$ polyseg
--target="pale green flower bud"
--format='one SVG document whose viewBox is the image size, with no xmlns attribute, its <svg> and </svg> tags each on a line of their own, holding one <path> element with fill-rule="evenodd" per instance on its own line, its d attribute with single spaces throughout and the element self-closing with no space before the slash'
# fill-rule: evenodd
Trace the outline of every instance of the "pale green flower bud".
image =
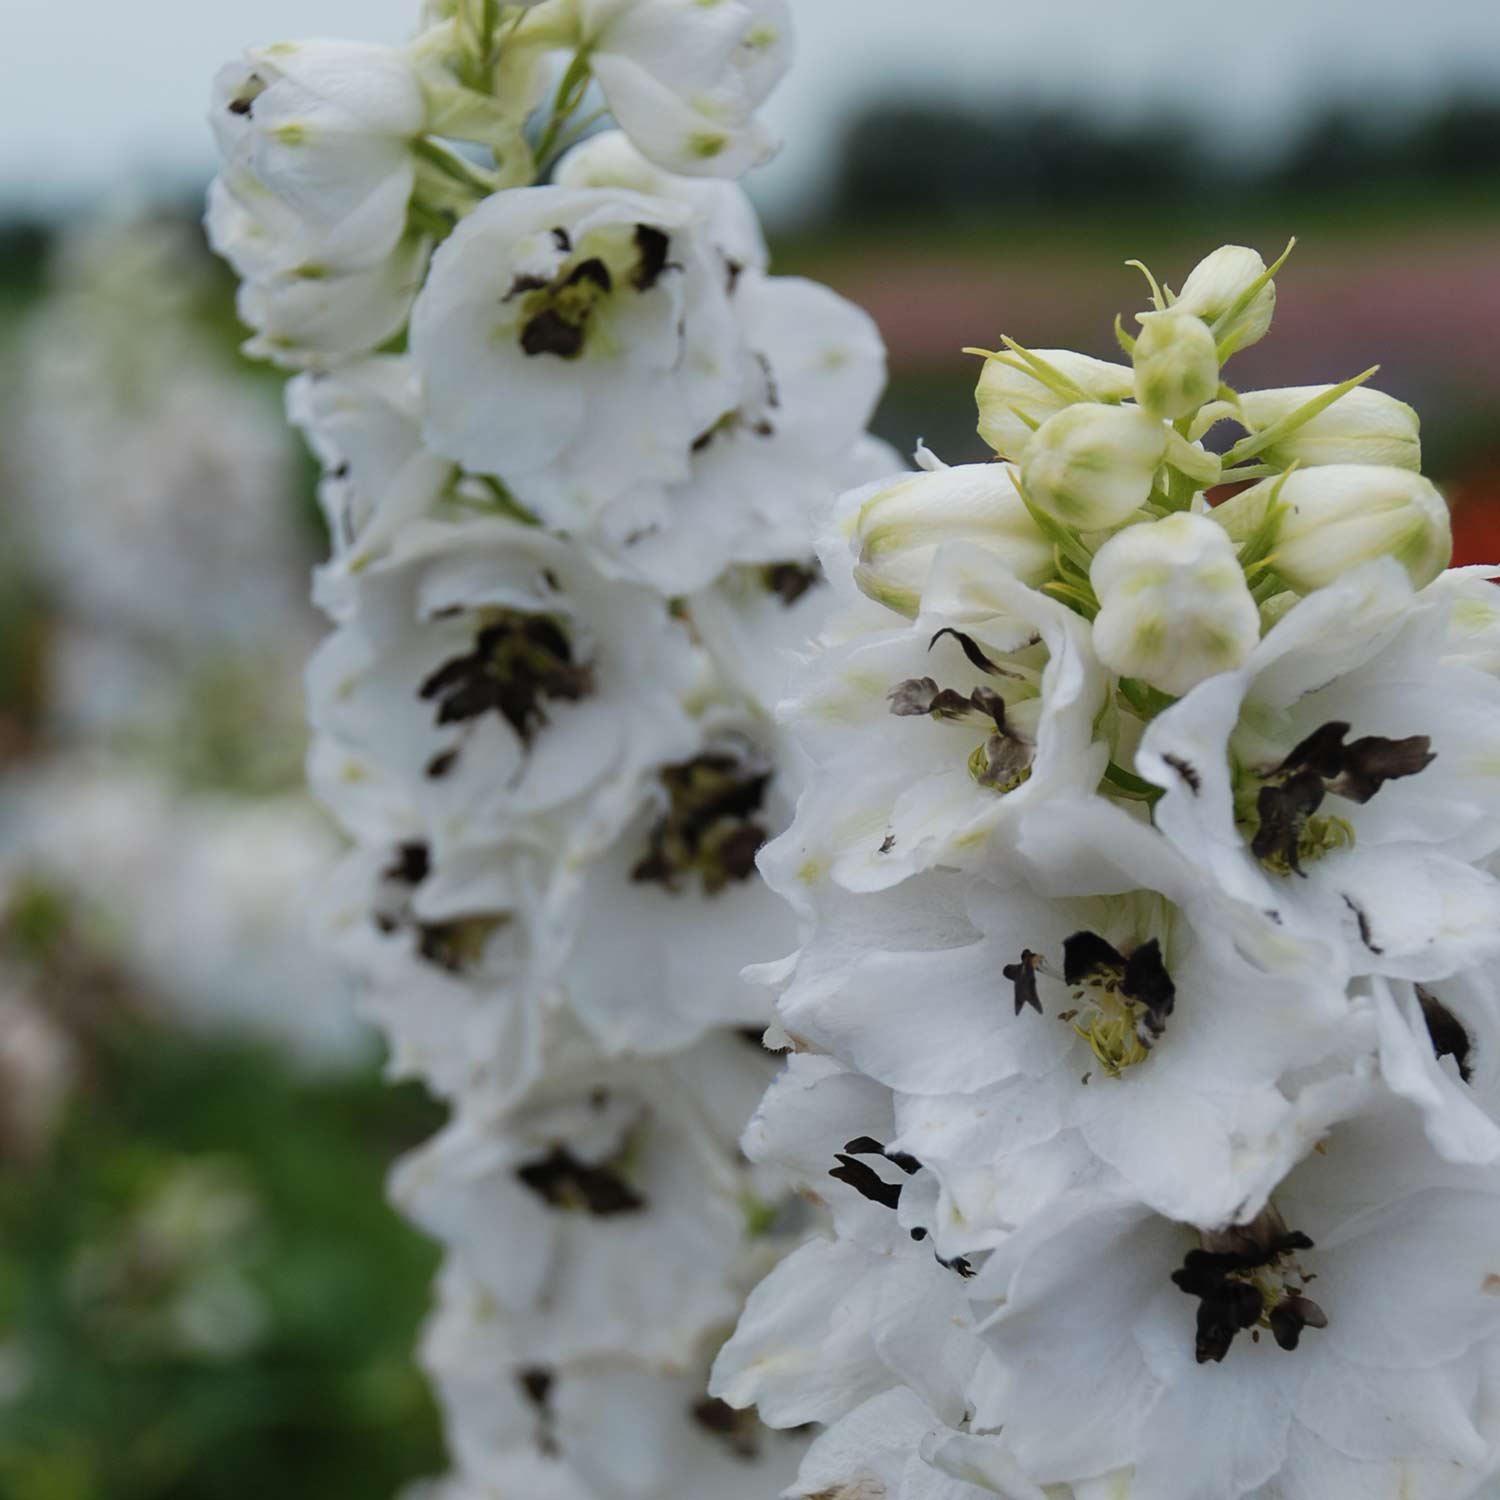
<svg viewBox="0 0 1500 1500">
<path fill-rule="evenodd" d="M 1345 393 L 1331 405 L 1260 451 L 1256 460 L 1279 467 L 1345 464 L 1379 465 L 1419 471 L 1421 466 L 1420 421 L 1413 408 L 1379 391 L 1362 386 Z M 1298 409 L 1323 396 L 1331 387 L 1309 386 L 1242 393 L 1238 401 L 1245 426 L 1253 435 L 1293 415 Z"/>
<path fill-rule="evenodd" d="M 987 359 L 976 391 L 980 435 L 999 455 L 1019 463 L 1036 429 L 1050 416 L 1086 396 L 1091 401 L 1123 401 L 1133 394 L 1133 374 L 1129 368 L 1071 351 L 1050 349 L 1031 352 L 1062 377 L 1062 390 L 1048 384 L 1027 370 L 1019 357 L 1008 354 Z M 1082 396 L 1065 390 L 1070 383 Z"/>
<path fill-rule="evenodd" d="M 1173 311 L 1192 314 L 1209 325 L 1223 357 L 1258 341 L 1269 329 L 1276 306 L 1275 282 L 1268 280 L 1251 294 L 1257 282 L 1266 275 L 1267 268 L 1259 253 L 1242 246 L 1224 246 L 1210 254 L 1192 270 L 1173 304 Z"/>
<path fill-rule="evenodd" d="M 1141 407 L 1157 418 L 1174 421 L 1193 412 L 1215 397 L 1219 384 L 1219 357 L 1214 337 L 1207 324 L 1195 315 L 1174 309 L 1163 312 L 1143 314 L 1140 319 L 1142 330 L 1133 348 L 1134 395 Z"/>
<path fill-rule="evenodd" d="M 1142 681 L 1167 694 L 1181 696 L 1207 677 L 1241 666 L 1261 636 L 1259 614 L 1229 537 L 1207 517 L 1184 512 L 1153 522 L 1128 527 L 1107 541 L 1094 558 L 1089 578 L 1101 606 L 1092 631 L 1096 655 L 1113 672 Z"/>
<path fill-rule="evenodd" d="M 1031 439 L 1022 468 L 1023 483 L 1029 499 L 1052 517 L 1081 531 L 1103 530 L 1121 524 L 1147 501 L 1167 446 L 1167 430 L 1162 423 L 1137 407 L 1081 404 L 1067 407 L 1048 419 Z"/>
<path fill-rule="evenodd" d="M 1269 567 L 1290 586 L 1303 594 L 1331 583 L 1351 568 L 1379 557 L 1392 556 L 1406 569 L 1415 587 L 1424 587 L 1448 566 L 1452 546 L 1448 507 L 1431 482 L 1403 468 L 1348 464 L 1337 464 L 1303 470 L 1259 483 L 1217 507 L 1211 515 L 1237 543 L 1259 536 L 1269 543 Z"/>
<path fill-rule="evenodd" d="M 918 613 L 934 554 L 945 542 L 962 541 L 986 548 L 1016 577 L 1034 588 L 1054 575 L 1054 551 L 1023 504 L 1014 484 L 1012 466 L 995 463 L 954 467 L 910 475 L 875 489 L 858 509 L 852 538 L 859 553 L 853 576 L 865 595 L 907 616 Z"/>
</svg>

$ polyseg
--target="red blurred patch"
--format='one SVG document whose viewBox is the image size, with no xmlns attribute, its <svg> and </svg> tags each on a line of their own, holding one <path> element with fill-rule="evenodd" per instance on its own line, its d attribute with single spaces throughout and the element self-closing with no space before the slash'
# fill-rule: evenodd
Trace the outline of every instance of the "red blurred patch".
<svg viewBox="0 0 1500 1500">
<path fill-rule="evenodd" d="M 1493 563 L 1500 559 L 1500 455 L 1495 461 L 1457 483 L 1445 487 L 1452 513 L 1453 566 Z"/>
</svg>

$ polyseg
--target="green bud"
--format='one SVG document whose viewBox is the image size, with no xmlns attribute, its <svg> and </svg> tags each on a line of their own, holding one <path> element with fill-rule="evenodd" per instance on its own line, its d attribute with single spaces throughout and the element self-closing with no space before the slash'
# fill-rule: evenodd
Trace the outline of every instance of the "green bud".
<svg viewBox="0 0 1500 1500">
<path fill-rule="evenodd" d="M 1260 616 L 1228 535 L 1205 516 L 1182 512 L 1157 521 L 1127 527 L 1104 544 L 1094 558 L 1089 579 L 1101 606 L 1092 633 L 1099 660 L 1119 675 L 1140 680 L 1163 692 L 1179 697 L 1208 677 L 1240 666 L 1250 654 L 1260 637 Z"/>
<path fill-rule="evenodd" d="M 1011 466 L 995 463 L 955 467 L 911 475 L 876 489 L 859 508 L 853 527 L 858 559 L 854 571 L 857 584 L 868 597 L 910 617 L 919 612 L 934 553 L 946 542 L 960 541 L 983 547 L 995 555 L 998 562 L 1022 581 L 1034 587 L 1052 577 L 1054 570 L 1053 546 L 1039 530 L 1016 490 Z"/>
<path fill-rule="evenodd" d="M 1416 472 L 1421 468 L 1420 421 L 1412 407 L 1365 385 L 1347 392 L 1325 409 L 1296 427 L 1256 455 L 1258 460 L 1279 467 L 1348 464 L 1391 466 Z M 1242 393 L 1238 401 L 1244 425 L 1252 435 L 1284 420 L 1327 393 L 1329 386 L 1307 386 Z"/>
<path fill-rule="evenodd" d="M 1167 428 L 1140 408 L 1082 404 L 1067 407 L 1048 419 L 1032 438 L 1021 470 L 1027 496 L 1047 514 L 1069 526 L 1085 532 L 1111 528 L 1124 522 L 1148 500 L 1167 446 Z"/>
<path fill-rule="evenodd" d="M 1128 368 L 1071 351 L 1047 349 L 1030 352 L 1062 377 L 1063 390 L 1048 384 L 1026 368 L 1019 356 L 1004 354 L 987 359 L 976 391 L 980 435 L 999 455 L 1019 463 L 1035 431 L 1049 416 L 1082 399 L 1117 402 L 1130 398 L 1133 390 L 1132 372 Z M 1072 394 L 1065 388 L 1070 385 L 1076 389 Z"/>
<path fill-rule="evenodd" d="M 1268 269 L 1256 251 L 1242 246 L 1224 246 L 1210 254 L 1192 270 L 1173 304 L 1173 310 L 1197 316 L 1210 327 L 1222 358 L 1258 341 L 1269 330 L 1275 308 L 1276 294 L 1273 280 L 1252 291 Z"/>
<path fill-rule="evenodd" d="M 1306 593 L 1329 584 L 1351 568 L 1380 557 L 1391 556 L 1403 565 L 1416 588 L 1427 585 L 1449 564 L 1452 543 L 1448 507 L 1436 488 L 1423 477 L 1403 468 L 1336 463 L 1265 480 L 1218 506 L 1211 515 L 1237 543 L 1258 535 L 1269 541 L 1269 567 L 1295 591 Z"/>
<path fill-rule="evenodd" d="M 1141 407 L 1157 418 L 1173 421 L 1192 413 L 1216 396 L 1219 384 L 1220 369 L 1216 341 L 1207 324 L 1195 315 L 1175 309 L 1140 315 L 1142 330 L 1133 348 L 1134 394 Z"/>
</svg>

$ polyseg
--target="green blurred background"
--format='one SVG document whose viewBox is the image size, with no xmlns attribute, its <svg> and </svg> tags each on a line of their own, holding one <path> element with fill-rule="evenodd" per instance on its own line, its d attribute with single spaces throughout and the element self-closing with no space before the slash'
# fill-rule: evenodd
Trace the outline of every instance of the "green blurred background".
<svg viewBox="0 0 1500 1500">
<path fill-rule="evenodd" d="M 141 919 L 40 858 L 22 817 L 0 815 L 0 836 L 16 835 L 0 871 L 0 1091 L 52 1069 L 60 1082 L 32 1113 L 0 1098 L 0 1498 L 13 1500 L 372 1500 L 443 1466 L 434 1415 L 411 1356 L 435 1255 L 385 1209 L 380 1184 L 390 1159 L 437 1127 L 439 1110 L 415 1090 L 389 1088 L 360 1044 L 314 1059 L 237 1021 L 215 1026 L 207 998 L 189 1026 L 156 990 L 215 986 L 200 967 L 184 977 L 142 964 L 133 943 Z M 920 437 L 950 462 L 983 456 L 973 426 L 971 345 L 992 347 L 1001 335 L 1113 356 L 1112 318 L 1144 305 L 1134 257 L 1177 285 L 1199 256 L 1228 240 L 1274 255 L 1295 234 L 1272 336 L 1235 362 L 1240 386 L 1333 381 L 1380 362 L 1376 385 L 1414 404 L 1423 415 L 1427 469 L 1453 500 L 1460 561 L 1500 557 L 1500 391 L 1491 372 L 1500 335 L 1500 105 L 1486 88 L 1444 87 L 1394 113 L 1359 93 L 1331 106 L 1311 80 L 1300 116 L 1272 148 L 1209 137 L 1164 109 L 1102 114 L 1062 91 L 1024 105 L 982 106 L 919 80 L 874 91 L 829 131 L 821 190 L 776 202 L 771 230 L 778 271 L 816 276 L 870 309 L 890 344 L 892 383 L 876 424 L 904 452 Z M 170 805 L 216 800 L 251 818 L 266 797 L 294 797 L 302 737 L 294 715 L 260 713 L 242 688 L 192 696 L 194 757 L 128 729 L 60 723 L 54 697 L 69 610 L 21 525 L 18 489 L 0 493 L 0 780 L 31 804 L 39 772 L 89 751 L 157 779 Z M 58 270 L 58 240 L 85 207 L 67 196 L 0 205 L 0 387 L 14 410 L 29 393 L 28 341 L 60 278 L 76 292 L 77 268 Z M 237 364 L 231 278 L 194 246 L 197 196 L 146 182 L 152 215 L 181 223 L 191 272 L 175 311 L 222 372 L 274 411 L 279 377 Z M 298 595 L 320 545 L 311 463 L 291 456 L 275 503 L 284 510 L 287 576 Z M 45 1032 L 40 1050 L 6 1042 L 6 1026 Z M 14 481 L 23 429 L 9 423 L 5 473 Z M 314 636 L 304 620 L 290 636 L 293 661 Z M 338 1005 L 337 995 L 290 995 L 291 1005 Z M 295 697 L 295 667 L 267 657 Z"/>
</svg>

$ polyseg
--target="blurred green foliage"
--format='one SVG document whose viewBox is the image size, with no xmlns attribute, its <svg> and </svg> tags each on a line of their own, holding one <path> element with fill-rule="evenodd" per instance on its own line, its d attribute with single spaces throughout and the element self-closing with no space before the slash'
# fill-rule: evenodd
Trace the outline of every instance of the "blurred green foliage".
<svg viewBox="0 0 1500 1500">
<path fill-rule="evenodd" d="M 1303 120 L 1277 149 L 1263 149 L 1258 141 L 1219 141 L 1188 119 L 1157 112 L 1133 121 L 1109 120 L 1084 108 L 1005 103 L 988 109 L 933 99 L 883 100 L 854 115 L 844 129 L 826 220 L 831 224 L 877 214 L 893 219 L 915 214 L 1026 219 L 1076 206 L 1112 215 L 1123 205 L 1163 207 L 1200 213 L 1242 212 L 1293 199 L 1352 194 L 1376 209 L 1390 210 L 1409 190 L 1466 184 L 1493 190 L 1500 178 L 1500 102 L 1482 95 L 1458 95 L 1429 103 L 1421 112 L 1372 109 L 1364 98 L 1330 102 Z"/>
<path fill-rule="evenodd" d="M 374 1078 L 309 1078 L 257 1047 L 190 1038 L 117 1015 L 88 1033 L 82 1082 L 64 1126 L 43 1166 L 0 1172 L 0 1495 L 16 1500 L 382 1500 L 406 1481 L 443 1467 L 436 1418 L 411 1353 L 435 1264 L 435 1251 L 390 1212 L 381 1184 L 390 1158 L 437 1127 L 437 1111 L 425 1098 Z M 30 902 L 23 946 L 49 945 L 59 917 Z"/>
</svg>

